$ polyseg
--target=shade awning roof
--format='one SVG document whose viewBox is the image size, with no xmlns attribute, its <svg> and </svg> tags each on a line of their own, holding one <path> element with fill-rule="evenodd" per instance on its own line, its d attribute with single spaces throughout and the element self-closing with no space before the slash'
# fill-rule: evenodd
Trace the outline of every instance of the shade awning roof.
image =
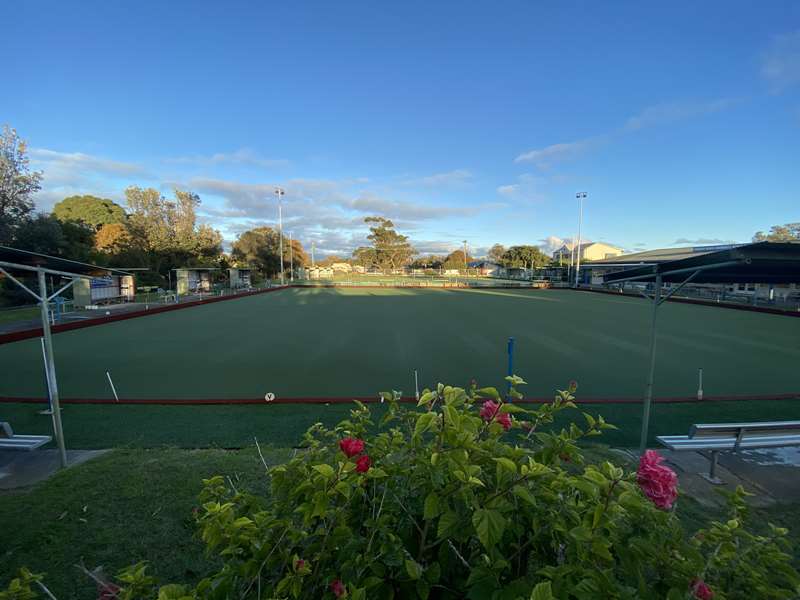
<svg viewBox="0 0 800 600">
<path fill-rule="evenodd" d="M 42 270 L 48 273 L 68 277 L 73 276 L 92 277 L 112 274 L 117 275 L 130 275 L 127 271 L 82 262 L 4 246 L 0 246 L 0 264 L 7 272 L 14 273 L 29 272 L 35 270 Z"/>
<path fill-rule="evenodd" d="M 604 283 L 619 283 L 627 281 L 654 281 L 656 276 L 660 274 L 663 282 L 681 282 L 694 272 L 693 283 L 800 283 L 800 243 L 759 242 L 696 255 L 691 257 L 630 268 L 626 268 L 603 275 Z"/>
</svg>

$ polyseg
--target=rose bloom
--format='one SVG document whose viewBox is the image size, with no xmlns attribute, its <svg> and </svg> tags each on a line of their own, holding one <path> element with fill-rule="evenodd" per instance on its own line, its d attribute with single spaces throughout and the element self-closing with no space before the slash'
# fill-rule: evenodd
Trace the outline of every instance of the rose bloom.
<svg viewBox="0 0 800 600">
<path fill-rule="evenodd" d="M 345 587 L 341 580 L 336 579 L 330 584 L 330 588 L 333 593 L 337 598 L 341 598 L 346 596 L 347 592 Z"/>
<path fill-rule="evenodd" d="M 699 600 L 710 600 L 715 596 L 713 591 L 702 579 L 696 578 L 690 582 L 690 588 L 695 597 Z"/>
<path fill-rule="evenodd" d="M 364 449 L 365 443 L 361 440 L 356 438 L 348 437 L 343 439 L 339 442 L 339 446 L 342 452 L 347 456 L 351 458 L 361 453 Z"/>
<path fill-rule="evenodd" d="M 507 413 L 499 414 L 500 404 L 490 400 L 484 402 L 479 414 L 481 418 L 488 422 L 495 420 L 503 426 L 504 430 L 508 431 L 511 427 L 511 416 Z"/>
<path fill-rule="evenodd" d="M 297 559 L 299 560 L 296 560 L 294 566 L 295 566 L 295 570 L 299 570 L 303 568 L 305 565 L 305 560 L 301 559 Z"/>
<path fill-rule="evenodd" d="M 366 473 L 369 469 L 371 465 L 371 460 L 368 455 L 363 455 L 357 459 L 356 464 L 356 472 L 362 473 Z"/>
<path fill-rule="evenodd" d="M 653 450 L 647 450 L 641 458 L 637 474 L 637 481 L 644 494 L 660 509 L 669 510 L 677 498 L 677 475 L 669 468 L 661 464 L 664 459 L 659 453 Z"/>
</svg>

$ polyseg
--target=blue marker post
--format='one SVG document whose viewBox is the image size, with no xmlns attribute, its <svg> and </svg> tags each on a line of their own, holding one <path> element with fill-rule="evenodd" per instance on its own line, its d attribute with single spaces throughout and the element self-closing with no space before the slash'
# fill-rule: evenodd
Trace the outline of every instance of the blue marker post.
<svg viewBox="0 0 800 600">
<path fill-rule="evenodd" d="M 514 342 L 514 337 L 509 337 L 507 346 L 508 358 L 508 376 L 513 376 L 513 364 Z M 511 402 L 510 389 L 511 391 L 511 383 L 508 381 L 506 401 Z"/>
</svg>

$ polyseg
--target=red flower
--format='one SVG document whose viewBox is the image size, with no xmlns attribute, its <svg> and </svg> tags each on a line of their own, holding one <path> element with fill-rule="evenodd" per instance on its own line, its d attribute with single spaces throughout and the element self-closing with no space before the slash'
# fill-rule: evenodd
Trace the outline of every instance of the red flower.
<svg viewBox="0 0 800 600">
<path fill-rule="evenodd" d="M 305 560 L 301 559 L 297 559 L 294 564 L 295 570 L 297 571 L 305 567 Z"/>
<path fill-rule="evenodd" d="M 572 394 L 574 394 L 578 387 L 578 385 L 577 381 L 573 380 L 572 379 L 569 383 L 568 391 Z"/>
<path fill-rule="evenodd" d="M 695 597 L 699 600 L 710 600 L 715 596 L 713 591 L 701 578 L 694 578 L 690 583 L 690 588 Z"/>
<path fill-rule="evenodd" d="M 341 598 L 346 596 L 347 592 L 345 587 L 341 580 L 336 579 L 330 584 L 330 588 L 333 593 L 337 598 Z"/>
<path fill-rule="evenodd" d="M 351 458 L 361 453 L 364 449 L 365 444 L 363 440 L 349 437 L 343 439 L 339 442 L 339 446 L 342 452 L 347 456 Z"/>
<path fill-rule="evenodd" d="M 677 498 L 677 475 L 669 468 L 660 464 L 664 459 L 659 453 L 653 450 L 647 450 L 641 458 L 637 475 L 637 481 L 644 494 L 660 509 L 665 510 L 670 509 Z"/>
<path fill-rule="evenodd" d="M 484 402 L 479 414 L 481 418 L 488 422 L 495 420 L 503 426 L 504 430 L 509 430 L 512 424 L 510 415 L 506 413 L 499 414 L 500 404 L 490 400 Z"/>
<path fill-rule="evenodd" d="M 371 465 L 371 460 L 368 455 L 363 455 L 357 459 L 356 464 L 356 472 L 362 473 L 366 473 L 369 469 Z"/>
</svg>

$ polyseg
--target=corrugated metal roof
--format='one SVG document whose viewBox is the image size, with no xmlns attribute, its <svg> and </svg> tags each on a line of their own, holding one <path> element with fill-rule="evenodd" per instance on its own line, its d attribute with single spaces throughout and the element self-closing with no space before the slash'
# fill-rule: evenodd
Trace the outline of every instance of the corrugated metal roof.
<svg viewBox="0 0 800 600">
<path fill-rule="evenodd" d="M 109 268 L 53 256 L 8 247 L 0 245 L 0 261 L 33 268 L 37 268 L 65 274 L 87 275 L 100 275 L 110 273 L 121 275 L 129 275 L 127 271 L 120 269 Z M 11 267 L 5 267 L 7 271 L 15 272 L 21 270 Z"/>
<path fill-rule="evenodd" d="M 628 254 L 624 254 L 617 256 L 593 261 L 586 266 L 601 264 L 614 265 L 653 264 L 675 260 L 679 260 L 703 255 L 746 245 L 747 244 L 732 244 L 730 245 L 706 246 L 683 247 L 652 250 Z"/>
</svg>

